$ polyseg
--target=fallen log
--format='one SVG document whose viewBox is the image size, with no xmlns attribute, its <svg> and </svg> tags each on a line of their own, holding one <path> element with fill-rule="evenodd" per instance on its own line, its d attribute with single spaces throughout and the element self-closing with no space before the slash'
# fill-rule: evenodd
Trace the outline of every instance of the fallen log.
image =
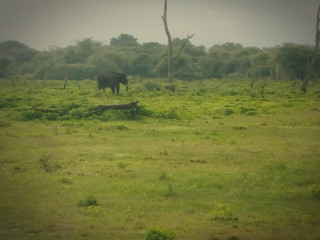
<svg viewBox="0 0 320 240">
<path fill-rule="evenodd" d="M 129 110 L 132 114 L 134 118 L 138 113 L 138 107 L 137 105 L 139 101 L 134 101 L 136 102 L 131 102 L 126 104 L 110 105 L 99 105 L 88 110 L 93 114 L 101 114 L 103 111 L 108 110 Z M 31 110 L 38 111 L 45 113 L 56 113 L 62 116 L 69 114 L 69 112 L 67 111 L 61 111 L 53 109 L 51 109 L 37 108 L 42 104 L 38 104 L 33 106 L 32 106 Z"/>
<path fill-rule="evenodd" d="M 135 118 L 136 113 L 137 115 L 138 113 L 138 107 L 137 105 L 139 101 L 134 101 L 136 102 L 131 102 L 127 104 L 108 105 L 99 105 L 96 107 L 92 109 L 93 113 L 97 114 L 101 113 L 106 110 L 131 110 L 132 113 Z"/>
<path fill-rule="evenodd" d="M 69 112 L 64 112 L 56 110 L 49 109 L 45 109 L 35 108 L 41 104 L 39 104 L 34 106 L 31 108 L 31 110 L 38 111 L 46 113 L 56 113 L 60 115 L 61 116 L 67 115 L 68 113 Z"/>
</svg>

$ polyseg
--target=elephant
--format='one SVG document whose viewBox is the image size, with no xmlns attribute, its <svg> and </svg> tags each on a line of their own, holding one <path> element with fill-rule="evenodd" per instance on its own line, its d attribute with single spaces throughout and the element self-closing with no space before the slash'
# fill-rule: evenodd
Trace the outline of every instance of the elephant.
<svg viewBox="0 0 320 240">
<path fill-rule="evenodd" d="M 105 92 L 105 88 L 109 87 L 110 88 L 111 88 L 113 94 L 119 94 L 120 87 L 120 83 L 121 83 L 126 86 L 126 90 L 128 93 L 128 81 L 126 75 L 122 73 L 112 72 L 107 71 L 109 72 L 104 72 L 100 73 L 97 77 L 97 89 L 103 89 L 103 92 Z"/>
</svg>

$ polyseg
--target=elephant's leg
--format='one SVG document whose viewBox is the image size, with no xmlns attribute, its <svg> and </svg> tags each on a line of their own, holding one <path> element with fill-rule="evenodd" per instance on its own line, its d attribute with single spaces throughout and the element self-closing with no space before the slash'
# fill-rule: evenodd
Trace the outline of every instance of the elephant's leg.
<svg viewBox="0 0 320 240">
<path fill-rule="evenodd" d="M 120 86 L 120 84 L 116 84 L 115 89 L 116 87 L 116 93 L 119 94 Z"/>
<path fill-rule="evenodd" d="M 113 87 L 115 86 L 111 87 L 112 93 L 115 94 L 115 87 Z"/>
</svg>

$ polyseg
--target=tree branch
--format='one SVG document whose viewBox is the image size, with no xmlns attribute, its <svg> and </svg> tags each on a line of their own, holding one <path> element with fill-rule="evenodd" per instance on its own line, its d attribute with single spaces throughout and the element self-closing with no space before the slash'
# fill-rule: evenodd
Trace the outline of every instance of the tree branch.
<svg viewBox="0 0 320 240">
<path fill-rule="evenodd" d="M 196 34 L 192 34 L 191 36 L 187 34 L 187 37 L 184 42 L 181 46 L 178 53 L 174 59 L 173 64 L 174 67 L 175 65 L 177 60 L 180 56 L 187 43 L 189 42 L 189 38 L 190 39 Z"/>
</svg>

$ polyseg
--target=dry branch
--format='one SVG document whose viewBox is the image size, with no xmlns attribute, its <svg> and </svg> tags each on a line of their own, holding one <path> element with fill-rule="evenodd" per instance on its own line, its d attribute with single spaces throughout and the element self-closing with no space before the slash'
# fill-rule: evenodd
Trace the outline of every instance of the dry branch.
<svg viewBox="0 0 320 240">
<path fill-rule="evenodd" d="M 173 62 L 173 66 L 175 66 L 176 63 L 178 58 L 179 58 L 182 52 L 186 45 L 189 41 L 189 39 L 191 39 L 195 34 L 190 35 L 192 36 L 188 35 L 187 36 L 187 37 L 184 42 L 181 46 L 178 53 L 175 58 Z"/>
</svg>

